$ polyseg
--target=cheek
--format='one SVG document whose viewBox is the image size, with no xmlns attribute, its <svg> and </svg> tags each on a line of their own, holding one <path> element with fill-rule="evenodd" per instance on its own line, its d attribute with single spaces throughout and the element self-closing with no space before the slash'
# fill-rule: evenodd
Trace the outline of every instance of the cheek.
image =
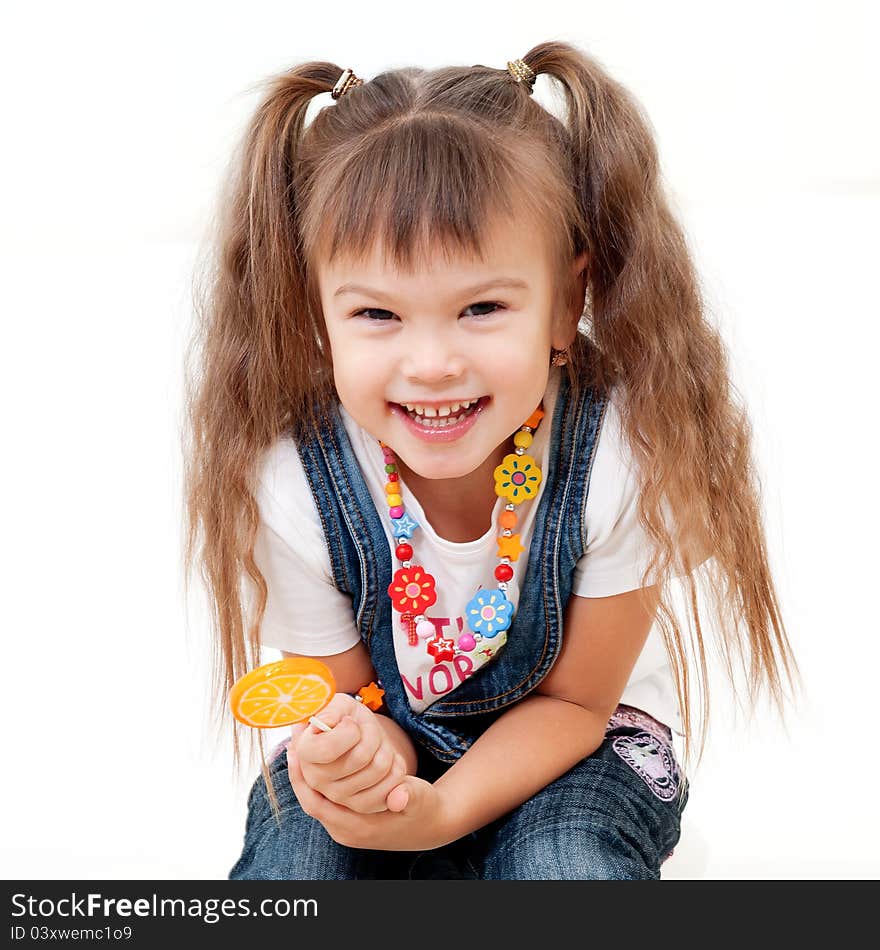
<svg viewBox="0 0 880 950">
<path fill-rule="evenodd" d="M 549 363 L 550 341 L 549 334 L 532 331 L 509 336 L 497 341 L 492 350 L 492 365 L 504 373 L 513 376 L 532 371 L 536 367 Z"/>
<path fill-rule="evenodd" d="M 332 349 L 333 371 L 337 389 L 342 397 L 347 395 L 363 398 L 372 396 L 383 391 L 385 387 L 382 362 L 369 356 L 363 346 L 347 345 L 338 345 Z"/>
</svg>

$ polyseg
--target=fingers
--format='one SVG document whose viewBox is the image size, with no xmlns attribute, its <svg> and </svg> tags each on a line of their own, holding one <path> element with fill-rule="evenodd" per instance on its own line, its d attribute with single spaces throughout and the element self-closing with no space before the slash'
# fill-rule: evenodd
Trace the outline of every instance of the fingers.
<svg viewBox="0 0 880 950">
<path fill-rule="evenodd" d="M 335 763 L 334 778 L 340 780 L 360 772 L 367 767 L 375 764 L 376 757 L 380 756 L 379 764 L 384 770 L 381 774 L 386 774 L 390 765 L 390 756 L 394 753 L 385 733 L 368 709 L 370 718 L 357 722 L 360 738 L 358 744 L 351 748 Z M 389 752 L 381 754 L 382 746 L 388 747 Z"/>
<path fill-rule="evenodd" d="M 353 793 L 344 793 L 340 795 L 340 787 L 345 783 L 336 783 L 329 789 L 327 797 L 334 801 L 362 814 L 374 814 L 389 810 L 386 800 L 392 791 L 400 786 L 406 774 L 405 764 L 403 757 L 396 753 L 392 757 L 391 767 L 381 779 L 368 787 Z"/>
<path fill-rule="evenodd" d="M 288 774 L 292 789 L 304 812 L 315 817 L 320 807 L 323 796 L 312 788 L 305 779 L 297 756 L 292 745 L 288 749 L 287 759 L 288 767 Z"/>
<path fill-rule="evenodd" d="M 338 763 L 343 755 L 364 739 L 363 728 L 369 729 L 368 743 L 378 745 L 373 733 L 379 728 L 374 721 L 374 714 L 351 696 L 345 693 L 336 693 L 328 704 L 318 713 L 318 718 L 331 729 L 327 732 L 309 722 L 298 724 L 302 730 L 305 742 L 297 745 L 302 763 L 313 763 L 319 765 Z M 359 763 L 356 758 L 343 774 L 347 774 L 362 767 L 368 759 Z"/>
<path fill-rule="evenodd" d="M 357 771 L 335 780 L 321 791 L 335 801 L 343 803 L 365 790 L 373 788 L 392 774 L 405 774 L 405 765 L 402 758 L 387 741 L 376 752 L 368 764 Z"/>
<path fill-rule="evenodd" d="M 399 812 L 404 810 L 409 800 L 409 791 L 405 781 L 401 781 L 393 787 L 390 793 L 386 796 L 385 803 L 388 810 L 392 812 Z"/>
<path fill-rule="evenodd" d="M 406 774 L 405 760 L 397 753 L 375 714 L 345 694 L 337 694 L 320 713 L 321 720 L 331 727 L 331 731 L 324 732 L 312 724 L 305 724 L 295 747 L 301 773 L 308 786 L 327 800 L 365 814 L 386 811 L 385 798 Z"/>
<path fill-rule="evenodd" d="M 297 746 L 298 756 L 304 764 L 324 765 L 335 762 L 361 742 L 361 730 L 357 723 L 348 718 L 329 722 L 322 714 L 321 719 L 333 728 L 326 733 L 309 723 L 306 729 L 301 735 Z"/>
<path fill-rule="evenodd" d="M 341 805 L 360 814 L 376 814 L 389 810 L 386 800 L 394 789 L 406 788 L 401 783 L 406 773 L 405 761 L 400 754 L 394 753 L 390 769 L 383 779 L 369 788 L 353 794 L 347 793 L 339 794 L 339 783 L 332 784 L 329 789 L 318 790 L 309 781 L 305 775 L 295 750 L 292 742 L 288 749 L 288 773 L 292 788 L 301 806 L 306 813 L 318 818 L 328 806 Z M 394 810 L 403 810 L 402 805 Z"/>
<path fill-rule="evenodd" d="M 299 752 L 303 763 L 311 763 L 319 766 L 332 765 L 332 769 L 325 769 L 322 774 L 332 774 L 332 779 L 340 779 L 359 771 L 371 762 L 382 744 L 387 741 L 385 733 L 372 712 L 365 709 L 366 715 L 358 719 L 348 713 L 338 720 L 329 716 L 327 724 L 332 726 L 331 731 L 326 733 L 310 724 Z M 317 776 L 319 770 L 311 773 Z M 306 767 L 306 775 L 310 774 Z"/>
<path fill-rule="evenodd" d="M 315 736 L 301 756 L 304 775 L 311 785 L 335 801 L 374 785 L 388 774 L 392 766 L 395 751 L 382 730 L 374 724 L 359 726 L 344 718 L 332 731 L 340 733 L 340 747 L 350 746 L 350 735 L 355 736 L 355 744 L 345 753 L 329 762 L 315 761 L 324 757 L 328 747 L 332 752 L 331 733 Z M 318 752 L 312 751 L 323 742 Z"/>
</svg>

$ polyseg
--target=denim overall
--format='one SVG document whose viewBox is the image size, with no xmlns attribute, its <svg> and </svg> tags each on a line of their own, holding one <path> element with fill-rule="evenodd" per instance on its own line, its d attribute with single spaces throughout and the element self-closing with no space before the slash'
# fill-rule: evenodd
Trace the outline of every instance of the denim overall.
<svg viewBox="0 0 880 950">
<path fill-rule="evenodd" d="M 299 444 L 299 453 L 322 521 L 336 587 L 351 596 L 356 624 L 383 687 L 388 714 L 411 735 L 419 754 L 419 776 L 434 782 L 506 710 L 533 690 L 550 670 L 562 647 L 564 609 L 571 593 L 573 572 L 586 544 L 585 514 L 592 463 L 608 398 L 587 388 L 576 398 L 563 371 L 553 415 L 549 454 L 518 606 L 505 645 L 496 658 L 419 714 L 411 709 L 397 666 L 391 634 L 393 619 L 387 587 L 394 570 L 388 540 L 338 411 L 333 413 L 316 435 Z M 270 768 L 291 839 L 271 821 L 260 820 L 268 808 L 262 775 L 251 790 L 245 850 L 229 877 L 291 879 L 378 877 L 450 877 L 542 879 L 659 877 L 659 866 L 679 838 L 679 818 L 686 799 L 674 800 L 681 778 L 672 750 L 670 730 L 645 714 L 621 705 L 610 722 L 604 743 L 592 755 L 509 814 L 446 847 L 427 852 L 380 852 L 346 848 L 333 841 L 319 823 L 302 812 L 285 776 L 285 755 L 276 756 Z M 532 825 L 553 816 L 553 826 L 545 837 L 534 835 Z M 618 810 L 617 829 L 599 826 L 612 805 Z M 561 801 L 568 802 L 570 816 L 560 812 Z M 578 791 L 575 810 L 571 808 L 573 788 Z"/>
</svg>

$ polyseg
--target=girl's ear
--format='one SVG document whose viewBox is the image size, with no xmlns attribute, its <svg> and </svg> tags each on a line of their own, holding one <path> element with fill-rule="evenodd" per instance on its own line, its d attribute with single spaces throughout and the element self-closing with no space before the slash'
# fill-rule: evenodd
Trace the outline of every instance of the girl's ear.
<svg viewBox="0 0 880 950">
<path fill-rule="evenodd" d="M 585 298 L 588 272 L 587 267 L 589 256 L 588 252 L 584 251 L 574 259 L 571 270 L 572 280 L 574 281 L 577 299 L 582 301 Z"/>
<path fill-rule="evenodd" d="M 584 251 L 573 260 L 569 271 L 570 277 L 567 299 L 568 303 L 565 310 L 563 319 L 556 324 L 553 345 L 557 349 L 564 350 L 572 343 L 576 335 L 578 324 L 583 312 L 587 286 L 587 266 L 589 258 L 588 252 Z"/>
</svg>

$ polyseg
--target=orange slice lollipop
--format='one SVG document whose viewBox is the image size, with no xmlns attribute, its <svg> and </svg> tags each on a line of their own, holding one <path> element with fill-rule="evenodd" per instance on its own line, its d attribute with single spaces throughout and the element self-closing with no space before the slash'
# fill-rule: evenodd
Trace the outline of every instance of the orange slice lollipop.
<svg viewBox="0 0 880 950">
<path fill-rule="evenodd" d="M 329 701 L 336 691 L 335 681 L 329 668 L 319 660 L 301 657 L 295 657 L 260 666 L 237 680 L 230 691 L 230 707 L 235 718 L 246 725 L 258 728 L 269 728 L 301 722 L 320 711 Z"/>
</svg>

